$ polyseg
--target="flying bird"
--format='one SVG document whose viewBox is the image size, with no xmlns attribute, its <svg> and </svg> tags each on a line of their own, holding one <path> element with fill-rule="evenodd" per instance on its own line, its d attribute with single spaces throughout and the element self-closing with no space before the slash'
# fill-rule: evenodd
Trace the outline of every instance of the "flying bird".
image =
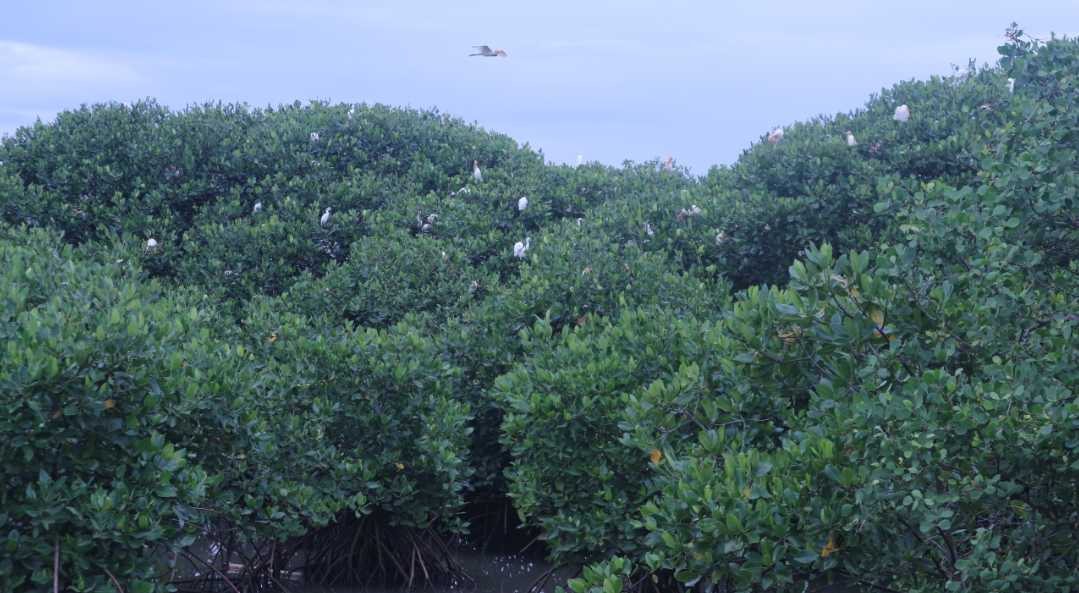
<svg viewBox="0 0 1079 593">
<path fill-rule="evenodd" d="M 769 134 L 767 138 L 773 145 L 778 145 L 782 140 L 784 136 L 783 127 L 778 127 Z"/>
<path fill-rule="evenodd" d="M 254 205 L 252 214 L 256 214 L 260 212 L 262 208 L 262 206 L 261 202 L 258 202 Z"/>
<path fill-rule="evenodd" d="M 673 172 L 673 157 L 669 157 L 664 166 L 663 165 L 663 170 L 665 173 L 672 174 Z"/>
<path fill-rule="evenodd" d="M 479 50 L 480 53 L 470 54 L 470 57 L 475 56 L 494 57 L 498 56 L 503 57 L 507 57 L 506 51 L 499 49 L 493 50 L 486 45 L 481 45 L 479 46 L 470 46 Z"/>
<path fill-rule="evenodd" d="M 578 156 L 576 162 L 576 164 L 578 167 L 582 165 L 584 161 L 583 156 L 583 151 L 581 151 Z"/>
<path fill-rule="evenodd" d="M 903 105 L 898 106 L 895 110 L 893 117 L 894 120 L 905 123 L 909 120 L 910 116 L 910 111 L 907 105 L 903 104 Z"/>
<path fill-rule="evenodd" d="M 320 221 L 320 225 L 324 225 L 328 220 L 330 216 L 331 207 L 327 207 L 327 208 L 322 216 L 321 215 Z"/>
<path fill-rule="evenodd" d="M 526 238 L 526 242 L 524 243 L 519 242 L 515 243 L 514 248 L 514 256 L 519 259 L 523 259 L 525 257 L 525 253 L 530 246 L 530 238 Z"/>
<path fill-rule="evenodd" d="M 853 135 L 853 133 L 849 130 L 845 132 L 847 139 L 847 145 L 851 147 L 856 146 L 857 142 Z"/>
<path fill-rule="evenodd" d="M 521 197 L 518 202 L 518 210 L 522 212 L 526 209 L 528 205 L 528 201 L 527 197 Z"/>
<path fill-rule="evenodd" d="M 478 165 L 478 161 L 474 160 L 473 173 L 474 179 L 478 181 L 482 181 L 482 173 Z"/>
</svg>

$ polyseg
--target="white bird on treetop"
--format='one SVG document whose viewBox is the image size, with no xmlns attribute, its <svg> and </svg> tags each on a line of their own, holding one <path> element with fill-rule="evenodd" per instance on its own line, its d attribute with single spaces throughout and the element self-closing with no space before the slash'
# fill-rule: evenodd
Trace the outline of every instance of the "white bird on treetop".
<svg viewBox="0 0 1079 593">
<path fill-rule="evenodd" d="M 473 173 L 474 179 L 478 181 L 482 181 L 482 174 L 481 170 L 478 166 L 478 161 L 474 160 L 473 167 Z"/>
<path fill-rule="evenodd" d="M 530 246 L 530 238 L 526 238 L 526 242 L 524 243 L 519 242 L 515 243 L 514 248 L 514 256 L 519 259 L 523 259 L 527 250 Z"/>
<path fill-rule="evenodd" d="M 324 225 L 328 220 L 330 216 L 331 207 L 327 207 L 323 215 L 321 216 L 320 221 L 320 225 Z"/>
<path fill-rule="evenodd" d="M 669 157 L 664 166 L 663 167 L 663 171 L 668 174 L 673 173 L 673 157 Z"/>
<path fill-rule="evenodd" d="M 779 142 L 783 140 L 784 134 L 782 127 L 778 127 L 768 135 L 767 139 L 774 145 L 778 145 Z"/>
<path fill-rule="evenodd" d="M 904 104 L 896 107 L 893 117 L 894 120 L 905 123 L 909 120 L 910 116 L 910 111 L 907 105 Z"/>
<path fill-rule="evenodd" d="M 576 164 L 578 167 L 582 165 L 584 161 L 583 156 L 583 151 L 581 151 L 578 156 L 576 162 Z"/>
<path fill-rule="evenodd" d="M 1013 93 L 1014 91 L 1014 87 L 1015 79 L 1011 78 L 1007 78 L 1007 87 L 1009 91 L 1009 93 Z"/>
<path fill-rule="evenodd" d="M 147 249 L 152 249 L 156 247 L 158 243 L 155 239 L 151 238 L 147 240 Z"/>
<path fill-rule="evenodd" d="M 847 139 L 847 145 L 851 147 L 856 146 L 857 142 L 852 132 L 849 130 L 845 132 Z"/>
<path fill-rule="evenodd" d="M 503 57 L 508 57 L 505 51 L 500 49 L 492 50 L 488 45 L 481 45 L 479 46 L 471 46 L 471 47 L 479 50 L 480 53 L 470 54 L 470 57 L 475 56 L 494 57 L 498 56 Z"/>
<path fill-rule="evenodd" d="M 528 205 L 528 201 L 527 197 L 521 197 L 518 202 L 518 210 L 524 212 Z"/>
<path fill-rule="evenodd" d="M 252 214 L 256 214 L 261 211 L 262 207 L 262 206 L 261 202 L 258 202 L 254 205 Z"/>
</svg>

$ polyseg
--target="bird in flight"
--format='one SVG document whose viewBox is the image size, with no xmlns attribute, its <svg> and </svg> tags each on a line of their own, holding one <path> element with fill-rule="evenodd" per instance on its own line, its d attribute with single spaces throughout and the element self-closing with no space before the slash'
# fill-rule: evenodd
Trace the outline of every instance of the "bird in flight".
<svg viewBox="0 0 1079 593">
<path fill-rule="evenodd" d="M 472 47 L 479 50 L 479 53 L 470 54 L 470 57 L 475 56 L 494 57 L 498 56 L 503 57 L 507 57 L 506 51 L 499 49 L 493 50 L 486 45 L 472 46 Z"/>
</svg>

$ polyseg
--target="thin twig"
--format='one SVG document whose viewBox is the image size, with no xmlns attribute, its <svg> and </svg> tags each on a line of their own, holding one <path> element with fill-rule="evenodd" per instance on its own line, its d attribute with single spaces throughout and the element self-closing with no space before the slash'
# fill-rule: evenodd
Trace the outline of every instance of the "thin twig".
<svg viewBox="0 0 1079 593">
<path fill-rule="evenodd" d="M 103 569 L 113 582 L 117 588 L 120 593 L 125 593 L 115 576 L 106 568 L 102 567 Z"/>
</svg>

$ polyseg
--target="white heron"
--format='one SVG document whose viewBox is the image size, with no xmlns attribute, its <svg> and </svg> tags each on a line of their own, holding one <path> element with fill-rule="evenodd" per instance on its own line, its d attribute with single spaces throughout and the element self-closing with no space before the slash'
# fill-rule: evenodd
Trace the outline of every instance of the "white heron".
<svg viewBox="0 0 1079 593">
<path fill-rule="evenodd" d="M 774 145 L 778 145 L 782 140 L 784 136 L 784 132 L 782 127 L 778 127 L 773 130 L 767 137 L 768 141 Z"/>
<path fill-rule="evenodd" d="M 576 164 L 578 167 L 582 165 L 584 161 L 583 156 L 583 151 L 581 151 L 578 156 L 576 160 Z"/>
<path fill-rule="evenodd" d="M 526 242 L 523 243 L 519 242 L 515 243 L 514 248 L 514 256 L 519 259 L 523 259 L 525 256 L 525 252 L 529 249 L 530 245 L 530 238 L 526 238 Z"/>
<path fill-rule="evenodd" d="M 256 214 L 260 212 L 262 208 L 262 206 L 261 202 L 257 202 L 254 206 L 253 209 L 252 214 Z"/>
<path fill-rule="evenodd" d="M 577 218 L 577 225 L 578 227 L 581 226 L 582 220 L 584 219 L 580 218 Z"/>
<path fill-rule="evenodd" d="M 528 201 L 527 197 L 521 197 L 518 201 L 518 210 L 522 212 L 526 209 L 528 205 Z"/>
<path fill-rule="evenodd" d="M 1013 93 L 1014 89 L 1015 79 L 1011 78 L 1007 78 L 1007 87 L 1009 91 L 1009 93 Z"/>
<path fill-rule="evenodd" d="M 644 226 L 645 233 L 649 236 L 653 236 L 654 232 L 650 224 L 646 222 Z"/>
<path fill-rule="evenodd" d="M 716 245 L 720 245 L 724 242 L 725 236 L 724 232 L 720 231 L 716 237 Z"/>
<path fill-rule="evenodd" d="M 478 166 L 478 161 L 474 160 L 473 167 L 473 173 L 474 179 L 478 181 L 482 181 L 482 174 L 481 170 Z"/>
<path fill-rule="evenodd" d="M 893 117 L 894 120 L 904 123 L 909 121 L 910 115 L 910 111 L 907 105 L 905 104 L 896 107 Z"/>
<path fill-rule="evenodd" d="M 671 174 L 673 173 L 673 157 L 669 157 L 663 167 L 663 171 L 666 173 Z"/>
<path fill-rule="evenodd" d="M 857 145 L 857 142 L 852 132 L 849 130 L 845 132 L 846 136 L 846 141 L 848 146 L 852 147 Z"/>
<path fill-rule="evenodd" d="M 444 263 L 448 263 L 449 259 L 447 253 L 444 251 L 441 252 L 442 260 Z"/>
<path fill-rule="evenodd" d="M 151 238 L 147 240 L 147 249 L 152 249 L 156 247 L 158 243 L 155 239 Z"/>
<path fill-rule="evenodd" d="M 478 281 L 473 281 L 470 285 L 468 290 L 469 294 L 474 294 L 478 288 L 479 286 Z"/>
<path fill-rule="evenodd" d="M 329 220 L 331 209 L 330 207 L 327 207 L 320 219 L 320 225 L 323 225 Z"/>
<path fill-rule="evenodd" d="M 319 136 L 318 133 L 317 133 L 312 132 L 310 136 L 310 141 L 315 142 L 319 140 Z"/>
<path fill-rule="evenodd" d="M 488 45 L 481 45 L 479 46 L 471 46 L 471 47 L 479 50 L 480 53 L 470 54 L 470 57 L 476 56 L 493 57 L 507 57 L 505 50 L 498 49 L 492 50 Z"/>
</svg>

